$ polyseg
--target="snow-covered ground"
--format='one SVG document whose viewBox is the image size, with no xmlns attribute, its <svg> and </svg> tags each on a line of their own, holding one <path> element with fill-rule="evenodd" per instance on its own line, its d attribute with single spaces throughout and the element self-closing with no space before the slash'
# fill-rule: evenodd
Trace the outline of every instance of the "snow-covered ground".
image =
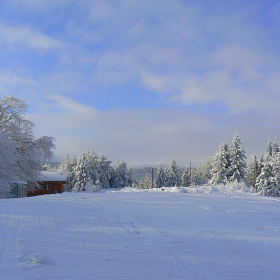
<svg viewBox="0 0 280 280">
<path fill-rule="evenodd" d="M 149 279 L 212 279 L 253 279 L 280 279 L 280 199 L 263 197 L 247 193 L 225 189 L 208 188 L 207 193 L 201 188 L 190 188 L 188 193 L 180 191 L 183 189 L 174 188 L 163 191 L 141 191 L 127 188 L 120 191 L 110 191 L 99 193 L 67 193 L 26 198 L 0 200 L 0 279 L 6 280 L 37 279 Z"/>
</svg>

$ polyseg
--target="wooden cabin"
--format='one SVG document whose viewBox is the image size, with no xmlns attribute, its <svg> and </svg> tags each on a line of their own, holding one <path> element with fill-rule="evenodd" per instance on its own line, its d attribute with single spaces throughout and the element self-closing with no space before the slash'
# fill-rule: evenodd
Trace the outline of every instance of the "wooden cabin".
<svg viewBox="0 0 280 280">
<path fill-rule="evenodd" d="M 67 186 L 66 182 L 67 176 L 63 175 L 59 172 L 43 171 L 41 173 L 41 181 L 38 181 L 38 183 L 41 187 L 41 189 L 38 189 L 33 192 L 32 191 L 28 191 L 28 196 L 34 196 L 48 194 L 52 194 L 61 193 L 65 191 L 67 191 Z"/>
</svg>

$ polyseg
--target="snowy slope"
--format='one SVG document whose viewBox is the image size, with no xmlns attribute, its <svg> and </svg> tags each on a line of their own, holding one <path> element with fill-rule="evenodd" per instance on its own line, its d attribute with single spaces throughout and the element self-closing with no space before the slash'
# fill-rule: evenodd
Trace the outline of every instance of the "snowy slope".
<svg viewBox="0 0 280 280">
<path fill-rule="evenodd" d="M 61 194 L 18 199 L 0 200 L 0 279 L 6 280 L 37 279 L 189 279 L 280 279 L 280 200 L 247 194 L 155 192 L 150 191 L 132 192 L 125 188 L 124 191 L 96 193 Z"/>
</svg>

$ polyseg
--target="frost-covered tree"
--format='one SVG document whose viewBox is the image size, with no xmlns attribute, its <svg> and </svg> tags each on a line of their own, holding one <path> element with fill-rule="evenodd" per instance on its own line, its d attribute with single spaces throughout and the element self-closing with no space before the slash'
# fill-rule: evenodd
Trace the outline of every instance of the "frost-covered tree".
<svg viewBox="0 0 280 280">
<path fill-rule="evenodd" d="M 58 169 L 61 173 L 66 174 L 68 174 L 73 171 L 73 167 L 70 160 L 70 159 L 68 152 L 65 158 L 60 164 Z"/>
<path fill-rule="evenodd" d="M 218 151 L 213 159 L 212 164 L 211 171 L 210 169 L 211 178 L 208 183 L 209 185 L 213 185 L 224 184 L 228 183 L 228 180 L 230 168 L 231 159 L 230 161 L 230 154 L 227 143 L 225 140 L 220 144 L 219 149 L 219 151 Z"/>
<path fill-rule="evenodd" d="M 87 164 L 88 174 L 89 178 L 87 179 L 93 182 L 93 184 L 97 184 L 98 181 L 99 183 L 100 172 L 101 174 L 98 157 L 94 150 L 91 148 L 90 150 L 85 153 L 86 162 Z"/>
<path fill-rule="evenodd" d="M 17 154 L 14 146 L 10 144 L 10 142 L 6 135 L 4 135 L 0 130 L 0 186 L 0 197 L 7 197 L 9 194 L 11 190 L 11 186 L 14 182 L 15 183 L 21 179 L 22 174 L 20 169 L 17 163 L 17 159 L 15 155 Z"/>
<path fill-rule="evenodd" d="M 236 133 L 233 138 L 230 153 L 230 164 L 229 171 L 230 177 L 229 175 L 228 179 L 230 182 L 239 183 L 243 183 L 248 186 L 248 182 L 246 178 L 246 168 L 247 170 L 246 157 L 245 152 L 242 146 L 242 142 L 240 137 Z"/>
<path fill-rule="evenodd" d="M 85 191 L 85 187 L 88 182 L 90 181 L 89 170 L 88 170 L 86 154 L 84 153 L 82 153 L 79 157 L 77 161 L 77 165 L 74 169 L 74 171 L 69 175 L 73 178 L 71 182 L 72 188 L 72 192 L 78 192 Z"/>
<path fill-rule="evenodd" d="M 276 137 L 272 147 L 272 156 L 276 156 L 280 151 L 279 142 L 277 137 Z"/>
<path fill-rule="evenodd" d="M 166 179 L 166 174 L 165 169 L 164 169 L 162 164 L 160 164 L 157 170 L 157 172 L 155 178 L 155 186 L 156 188 L 160 188 L 165 187 Z"/>
<path fill-rule="evenodd" d="M 210 170 L 211 172 L 213 158 L 211 157 L 207 157 L 203 162 L 198 165 L 196 169 L 199 182 L 199 184 L 204 185 L 202 184 L 207 184 L 211 178 L 211 175 Z"/>
<path fill-rule="evenodd" d="M 265 161 L 266 160 L 267 160 L 272 156 L 273 152 L 273 147 L 271 142 L 270 139 L 268 139 L 267 148 L 264 154 Z"/>
<path fill-rule="evenodd" d="M 153 188 L 153 184 L 152 179 L 150 176 L 146 175 L 145 178 L 140 180 L 137 187 L 141 189 L 149 189 Z"/>
<path fill-rule="evenodd" d="M 25 119 L 26 111 L 28 107 L 25 102 L 12 96 L 4 97 L 0 102 L 0 130 L 3 135 L 5 135 L 8 140 L 9 146 L 13 147 L 14 151 L 13 156 L 16 160 L 16 168 L 14 172 L 20 179 L 28 182 L 29 189 L 32 190 L 36 187 L 38 187 L 37 181 L 40 180 L 40 172 L 42 169 L 42 165 L 54 155 L 52 151 L 55 147 L 54 142 L 54 138 L 46 136 L 41 137 L 37 139 L 34 136 L 33 132 L 34 124 L 30 121 Z"/>
<path fill-rule="evenodd" d="M 256 180 L 256 187 L 258 192 L 263 195 L 274 196 L 279 196 L 280 194 L 280 154 L 278 150 L 278 145 L 275 140 L 273 147 L 270 141 L 268 141 L 268 145 L 266 150 L 263 156 L 262 155 L 261 167 L 261 171 L 259 175 Z"/>
<path fill-rule="evenodd" d="M 180 186 L 180 172 L 179 168 L 176 163 L 175 159 L 173 158 L 169 166 L 166 171 L 166 187 Z"/>
<path fill-rule="evenodd" d="M 131 172 L 128 170 L 126 162 L 118 160 L 114 173 L 113 179 L 113 183 L 112 187 L 117 188 L 122 188 L 128 186 L 132 186 L 132 183 L 133 181 L 131 177 Z"/>
<path fill-rule="evenodd" d="M 257 177 L 256 182 L 256 188 L 259 193 L 263 195 L 273 195 L 274 190 L 276 186 L 275 185 L 273 173 L 273 167 L 270 160 L 263 162 L 263 166 L 262 166 L 260 175 Z"/>
<path fill-rule="evenodd" d="M 110 188 L 110 182 L 112 171 L 112 167 L 110 166 L 112 162 L 109 160 L 103 155 L 102 155 L 98 158 L 99 164 L 99 180 L 98 184 L 99 184 L 101 188 Z"/>
<path fill-rule="evenodd" d="M 279 152 L 275 154 L 273 153 L 271 161 L 272 161 L 272 172 L 273 176 L 272 180 L 274 184 L 274 188 L 272 191 L 272 195 L 275 196 L 280 196 L 280 154 Z"/>
<path fill-rule="evenodd" d="M 77 160 L 74 154 L 70 160 L 70 169 L 72 170 L 76 167 L 77 163 Z"/>
<path fill-rule="evenodd" d="M 199 185 L 199 179 L 197 173 L 195 169 L 193 169 L 191 173 L 191 185 Z"/>
<path fill-rule="evenodd" d="M 261 173 L 261 169 L 259 161 L 257 160 L 257 156 L 255 155 L 253 160 L 252 162 L 248 164 L 247 169 L 247 176 L 246 174 L 249 184 L 250 182 L 251 186 L 257 190 L 256 184 L 257 180 L 257 178 L 260 174 Z"/>
<path fill-rule="evenodd" d="M 127 180 L 127 186 L 132 187 L 135 182 L 135 180 L 133 178 L 133 168 L 134 167 L 130 166 L 127 173 L 128 177 Z"/>
<path fill-rule="evenodd" d="M 190 174 L 188 168 L 184 168 L 184 170 L 180 180 L 181 180 L 181 186 L 184 187 L 189 187 L 191 185 L 190 178 Z"/>
</svg>

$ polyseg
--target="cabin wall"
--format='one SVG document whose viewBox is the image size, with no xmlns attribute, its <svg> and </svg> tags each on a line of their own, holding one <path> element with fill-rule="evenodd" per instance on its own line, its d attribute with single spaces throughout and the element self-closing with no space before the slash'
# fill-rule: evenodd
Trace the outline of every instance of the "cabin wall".
<svg viewBox="0 0 280 280">
<path fill-rule="evenodd" d="M 64 186 L 66 183 L 67 182 L 55 181 L 47 181 L 43 182 L 39 182 L 39 184 L 41 187 L 41 189 L 36 190 L 33 192 L 29 191 L 28 194 L 28 196 L 34 196 L 48 194 L 62 193 L 64 190 Z"/>
</svg>

